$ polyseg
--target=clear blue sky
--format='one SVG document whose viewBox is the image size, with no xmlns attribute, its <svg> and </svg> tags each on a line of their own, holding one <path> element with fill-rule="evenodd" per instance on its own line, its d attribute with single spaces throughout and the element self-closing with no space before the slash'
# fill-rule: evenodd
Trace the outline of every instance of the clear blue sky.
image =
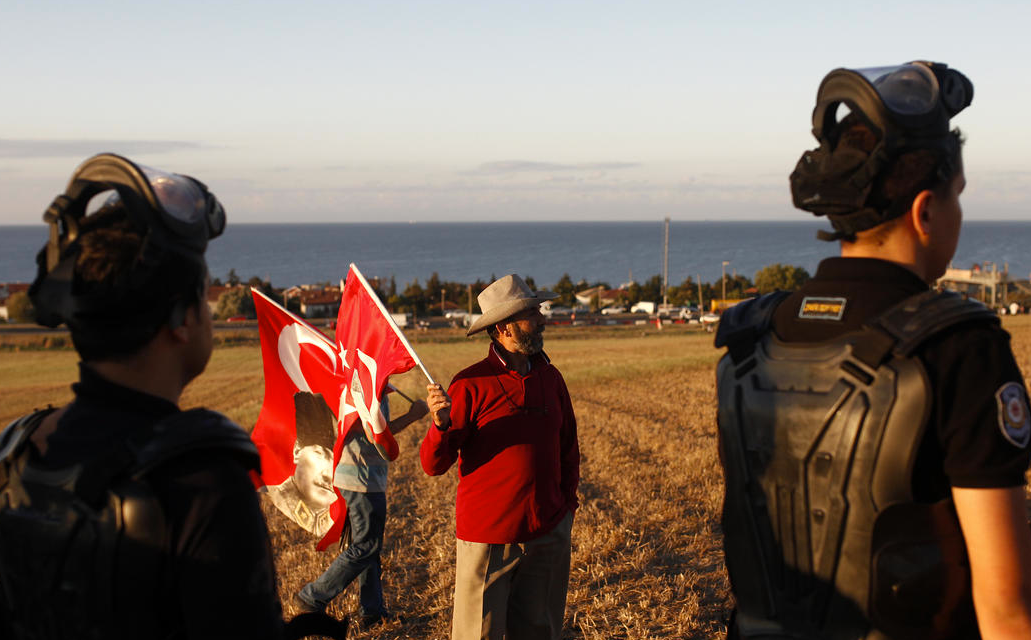
<svg viewBox="0 0 1031 640">
<path fill-rule="evenodd" d="M 965 213 L 969 219 L 1026 219 L 1031 203 L 1031 85 L 1030 2 L 872 2 L 560 2 L 418 2 L 414 1 L 324 2 L 73 2 L 6 0 L 0 8 L 0 224 L 34 224 L 80 160 L 98 151 L 117 151 L 148 165 L 197 176 L 217 193 L 235 222 L 517 220 L 796 219 L 786 182 L 801 151 L 814 145 L 809 120 L 818 82 L 831 67 L 893 64 L 919 58 L 943 61 L 965 72 L 976 84 L 974 105 L 954 121 L 967 133 Z"/>
</svg>

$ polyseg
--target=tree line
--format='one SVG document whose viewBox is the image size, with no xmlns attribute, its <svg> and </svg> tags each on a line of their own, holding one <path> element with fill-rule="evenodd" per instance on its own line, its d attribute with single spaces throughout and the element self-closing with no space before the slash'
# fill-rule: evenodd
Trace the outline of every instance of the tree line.
<svg viewBox="0 0 1031 640">
<path fill-rule="evenodd" d="M 435 272 L 424 281 L 416 280 L 401 288 L 394 278 L 369 280 L 370 284 L 390 311 L 424 317 L 443 314 L 451 309 L 465 310 L 472 309 L 474 313 L 479 312 L 476 296 L 497 277 L 493 273 L 488 280 L 478 279 L 470 284 L 444 280 Z M 778 290 L 795 290 L 811 278 L 805 268 L 777 263 L 760 269 L 753 280 L 739 274 L 726 274 L 726 299 L 739 299 Z M 625 308 L 642 301 L 659 303 L 663 301 L 662 278 L 658 274 L 640 283 L 635 282 L 619 291 L 616 304 Z M 613 288 L 607 281 L 575 281 L 566 273 L 554 285 L 541 287 L 559 294 L 555 304 L 572 307 L 578 304 L 575 293 L 594 287 Z M 216 317 L 223 318 L 241 315 L 253 317 L 253 303 L 246 288 L 228 290 L 220 296 Z M 679 284 L 671 284 L 666 291 L 667 301 L 674 306 L 700 306 L 698 282 L 689 277 Z M 722 278 L 715 281 L 701 284 L 702 304 L 723 297 L 724 285 Z M 274 298 L 282 293 L 273 291 L 268 284 L 255 277 L 246 282 Z M 287 300 L 287 309 L 299 312 L 301 302 L 292 297 Z M 533 276 L 525 275 L 524 279 L 532 290 L 539 286 Z M 232 270 L 225 284 L 242 284 Z M 592 303 L 593 311 L 598 309 L 600 301 L 596 298 Z M 325 281 L 315 285 L 330 288 L 333 284 Z"/>
<path fill-rule="evenodd" d="M 469 310 L 471 297 L 473 312 L 480 312 L 475 298 L 495 277 L 493 273 L 488 280 L 477 279 L 473 284 L 442 280 L 436 271 L 422 283 L 418 279 L 400 288 L 394 277 L 387 279 L 370 279 L 370 284 L 391 312 L 413 314 L 417 316 L 441 315 L 450 309 Z M 717 281 L 698 284 L 691 276 L 678 284 L 670 284 L 666 290 L 667 301 L 674 306 L 698 306 L 723 297 L 725 280 L 726 299 L 739 299 L 778 290 L 795 290 L 811 278 L 805 268 L 777 263 L 760 269 L 753 280 L 739 274 L 727 274 Z M 281 302 L 283 290 L 256 276 L 245 281 L 231 268 L 224 280 L 218 277 L 212 278 L 212 285 L 223 285 L 231 287 L 220 295 L 214 310 L 216 318 L 223 319 L 239 316 L 253 318 L 255 314 L 250 286 Z M 664 299 L 661 275 L 654 275 L 643 282 L 635 282 L 618 292 L 616 304 L 625 308 L 642 301 L 660 303 Z M 567 273 L 552 285 L 540 287 L 560 295 L 555 304 L 572 307 L 577 304 L 575 293 L 594 287 L 613 288 L 609 282 L 601 281 L 573 280 Z M 9 319 L 14 322 L 34 322 L 34 311 L 27 294 L 20 292 L 9 296 L 7 306 Z M 289 297 L 285 304 L 290 311 L 300 312 L 300 301 L 295 297 Z M 532 289 L 539 288 L 534 278 L 528 275 L 523 278 Z M 591 305 L 595 311 L 599 308 L 600 302 L 596 297 Z M 316 284 L 330 289 L 334 283 L 325 282 Z"/>
</svg>

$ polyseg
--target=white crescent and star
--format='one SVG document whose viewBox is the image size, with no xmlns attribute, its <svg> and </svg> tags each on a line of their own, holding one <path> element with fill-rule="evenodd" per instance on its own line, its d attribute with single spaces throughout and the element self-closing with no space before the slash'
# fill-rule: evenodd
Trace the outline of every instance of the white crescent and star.
<svg viewBox="0 0 1031 640">
<path fill-rule="evenodd" d="M 350 383 L 342 386 L 338 401 L 338 429 L 346 416 L 357 411 L 368 434 L 379 434 L 386 430 L 375 392 L 371 393 L 371 402 L 365 403 L 366 395 L 360 379 L 357 367 L 349 367 L 347 363 L 347 351 L 342 348 L 336 352 L 324 337 L 315 333 L 311 328 L 299 323 L 293 323 L 283 328 L 278 337 L 278 354 L 282 367 L 299 391 L 313 392 L 300 365 L 301 345 L 308 344 L 318 349 L 324 353 L 333 366 L 332 374 L 344 377 L 349 369 L 352 373 Z M 375 383 L 377 370 L 376 361 L 359 349 L 355 349 L 358 359 L 369 370 L 370 378 Z"/>
</svg>

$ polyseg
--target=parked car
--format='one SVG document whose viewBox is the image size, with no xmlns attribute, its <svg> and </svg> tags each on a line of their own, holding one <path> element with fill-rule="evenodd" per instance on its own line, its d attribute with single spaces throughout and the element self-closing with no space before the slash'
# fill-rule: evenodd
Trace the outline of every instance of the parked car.
<svg viewBox="0 0 1031 640">
<path fill-rule="evenodd" d="M 608 307 L 601 309 L 600 313 L 603 315 L 613 315 L 625 313 L 625 308 L 616 306 L 618 307 Z"/>
<path fill-rule="evenodd" d="M 701 315 L 700 311 L 697 307 L 687 306 L 679 309 L 678 317 L 686 321 L 697 320 L 699 319 Z"/>
<path fill-rule="evenodd" d="M 543 314 L 550 317 L 552 315 L 567 315 L 571 314 L 573 310 L 571 308 L 562 306 L 556 306 L 552 305 L 546 312 L 542 307 L 541 311 Z"/>
<path fill-rule="evenodd" d="M 720 318 L 720 315 L 713 312 L 708 312 L 700 316 L 700 321 L 704 326 L 713 325 L 719 322 Z"/>
</svg>

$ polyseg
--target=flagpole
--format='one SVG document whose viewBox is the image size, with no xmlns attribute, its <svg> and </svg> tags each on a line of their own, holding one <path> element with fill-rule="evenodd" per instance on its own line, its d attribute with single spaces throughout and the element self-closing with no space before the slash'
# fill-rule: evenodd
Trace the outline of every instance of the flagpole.
<svg viewBox="0 0 1031 640">
<path fill-rule="evenodd" d="M 431 385 L 436 383 L 407 339 L 396 324 L 378 296 L 361 273 L 354 263 L 350 263 L 350 267 L 379 309 L 391 328 L 417 364 L 423 372 Z"/>
</svg>

